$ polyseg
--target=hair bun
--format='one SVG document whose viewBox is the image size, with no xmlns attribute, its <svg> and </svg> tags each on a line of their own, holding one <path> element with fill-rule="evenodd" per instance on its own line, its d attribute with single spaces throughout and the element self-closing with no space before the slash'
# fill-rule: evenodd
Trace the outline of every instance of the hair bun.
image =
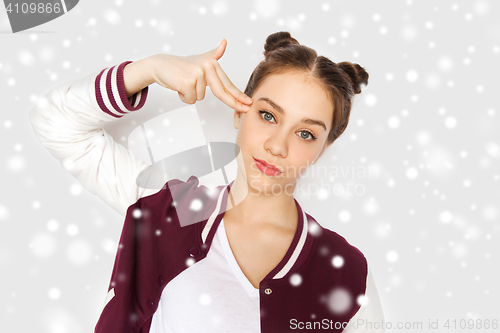
<svg viewBox="0 0 500 333">
<path fill-rule="evenodd" d="M 358 64 L 345 61 L 337 64 L 349 77 L 351 81 L 354 93 L 357 94 L 361 93 L 361 89 L 365 87 L 368 83 L 369 74 L 367 73 L 365 69 Z"/>
<path fill-rule="evenodd" d="M 275 50 L 279 48 L 286 47 L 293 44 L 301 45 L 295 38 L 291 37 L 290 33 L 286 31 L 282 31 L 271 34 L 267 37 L 264 48 L 264 55 L 266 59 L 270 53 Z"/>
</svg>

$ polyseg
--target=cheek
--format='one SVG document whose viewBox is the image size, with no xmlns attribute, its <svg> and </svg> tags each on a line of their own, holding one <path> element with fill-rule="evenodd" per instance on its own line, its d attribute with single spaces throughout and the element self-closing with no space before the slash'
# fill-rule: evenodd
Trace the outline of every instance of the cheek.
<svg viewBox="0 0 500 333">
<path fill-rule="evenodd" d="M 297 144 L 292 151 L 294 151 L 293 156 L 292 162 L 297 168 L 302 167 L 306 167 L 310 166 L 318 154 L 320 150 L 316 147 L 314 148 L 310 145 L 301 144 Z"/>
<path fill-rule="evenodd" d="M 252 131 L 246 126 L 244 125 L 239 127 L 237 136 L 236 141 L 235 143 L 240 147 L 238 148 L 246 154 L 244 155 L 248 155 L 244 152 L 247 152 L 253 148 L 251 147 L 256 145 L 256 140 L 255 135 L 252 135 Z"/>
<path fill-rule="evenodd" d="M 254 114 L 246 114 L 242 115 L 242 117 L 238 131 L 238 139 L 242 144 L 244 143 L 248 144 L 257 141 L 262 135 L 263 127 L 259 124 L 258 119 L 255 119 Z"/>
</svg>

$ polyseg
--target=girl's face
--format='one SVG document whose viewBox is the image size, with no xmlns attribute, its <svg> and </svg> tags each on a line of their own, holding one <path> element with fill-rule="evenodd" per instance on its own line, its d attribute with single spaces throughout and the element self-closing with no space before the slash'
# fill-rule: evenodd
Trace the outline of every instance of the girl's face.
<svg viewBox="0 0 500 333">
<path fill-rule="evenodd" d="M 275 74 L 267 76 L 252 96 L 253 102 L 249 111 L 245 112 L 234 111 L 234 127 L 239 129 L 236 144 L 240 147 L 242 160 L 238 161 L 238 170 L 247 180 L 250 187 L 262 191 L 265 187 L 270 186 L 265 192 L 272 190 L 272 194 L 278 194 L 284 191 L 291 195 L 297 181 L 307 168 L 321 156 L 327 146 L 326 142 L 331 126 L 333 115 L 333 105 L 323 87 L 308 77 L 305 73 L 296 71 L 290 71 L 280 74 Z M 255 163 L 255 159 L 262 160 L 277 167 L 282 172 L 272 175 L 266 174 L 266 169 L 259 168 L 260 163 Z"/>
</svg>

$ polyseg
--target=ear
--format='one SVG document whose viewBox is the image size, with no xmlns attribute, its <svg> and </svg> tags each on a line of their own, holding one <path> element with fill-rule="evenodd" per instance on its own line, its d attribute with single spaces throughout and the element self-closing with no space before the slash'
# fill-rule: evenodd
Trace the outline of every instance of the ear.
<svg viewBox="0 0 500 333">
<path fill-rule="evenodd" d="M 244 112 L 239 111 L 235 111 L 234 114 L 234 126 L 236 130 L 237 128 L 238 130 L 239 126 L 241 119 L 241 114 Z"/>
</svg>

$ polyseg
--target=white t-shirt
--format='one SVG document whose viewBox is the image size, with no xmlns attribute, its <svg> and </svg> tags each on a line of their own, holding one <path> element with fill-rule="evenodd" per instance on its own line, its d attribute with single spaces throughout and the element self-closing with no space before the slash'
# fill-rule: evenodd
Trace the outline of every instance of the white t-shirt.
<svg viewBox="0 0 500 333">
<path fill-rule="evenodd" d="M 243 273 L 236 260 L 230 247 L 222 219 L 219 225 L 209 251 L 206 258 L 197 262 L 182 272 L 167 284 L 163 291 L 156 311 L 153 316 L 149 333 L 170 333 L 193 332 L 216 333 L 224 332 L 255 333 L 260 332 L 260 303 L 259 290 L 253 286 Z"/>
</svg>

